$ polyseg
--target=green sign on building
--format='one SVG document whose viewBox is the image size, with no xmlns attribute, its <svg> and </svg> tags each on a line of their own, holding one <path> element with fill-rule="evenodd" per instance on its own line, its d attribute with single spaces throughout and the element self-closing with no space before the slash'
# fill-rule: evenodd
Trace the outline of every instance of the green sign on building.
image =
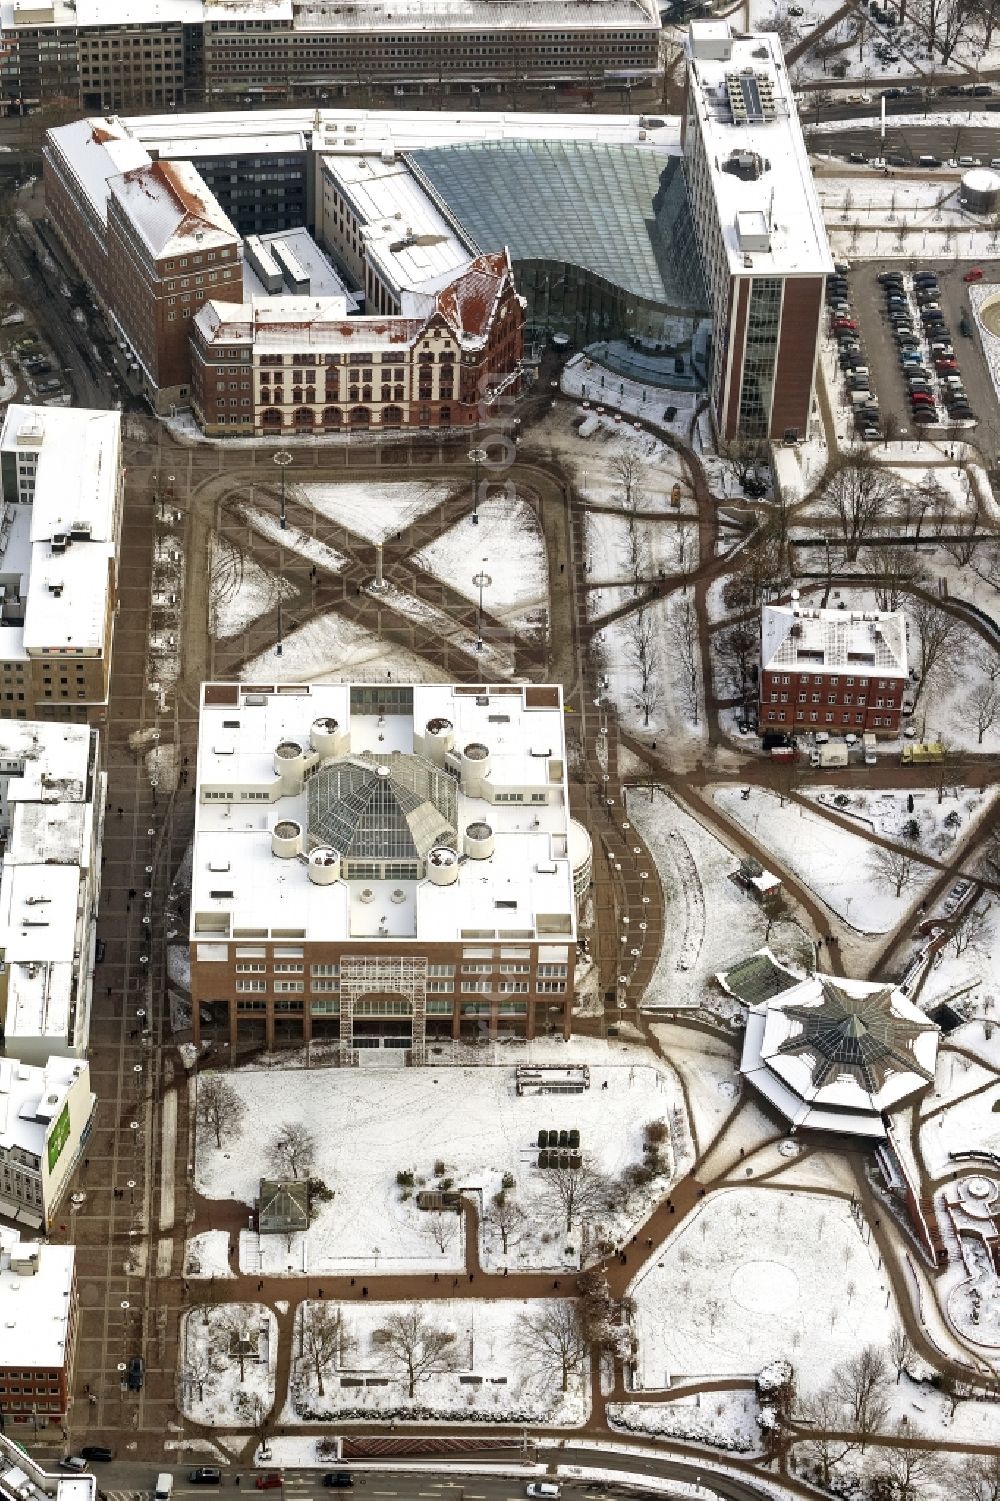
<svg viewBox="0 0 1000 1501">
<path fill-rule="evenodd" d="M 62 1152 L 70 1133 L 69 1108 L 67 1100 L 48 1137 L 47 1148 L 48 1169 L 51 1173 Z"/>
</svg>

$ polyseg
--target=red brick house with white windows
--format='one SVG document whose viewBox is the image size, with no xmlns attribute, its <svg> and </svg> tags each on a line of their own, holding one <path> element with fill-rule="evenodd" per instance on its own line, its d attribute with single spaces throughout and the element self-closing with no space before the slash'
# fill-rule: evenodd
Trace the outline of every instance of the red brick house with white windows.
<svg viewBox="0 0 1000 1501">
<path fill-rule="evenodd" d="M 814 732 L 895 735 L 899 733 L 903 694 L 908 680 L 906 626 L 903 612 L 851 611 L 803 607 L 796 602 L 788 606 L 764 606 L 762 616 L 759 722 L 762 731 Z"/>
</svg>

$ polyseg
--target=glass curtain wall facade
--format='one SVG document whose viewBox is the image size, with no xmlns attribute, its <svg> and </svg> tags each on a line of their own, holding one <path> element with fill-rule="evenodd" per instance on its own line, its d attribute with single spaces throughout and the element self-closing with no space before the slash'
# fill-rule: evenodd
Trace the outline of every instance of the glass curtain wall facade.
<svg viewBox="0 0 1000 1501">
<path fill-rule="evenodd" d="M 779 278 L 753 278 L 749 303 L 739 411 L 739 433 L 748 438 L 766 438 L 769 428 L 781 313 L 783 281 Z"/>
</svg>

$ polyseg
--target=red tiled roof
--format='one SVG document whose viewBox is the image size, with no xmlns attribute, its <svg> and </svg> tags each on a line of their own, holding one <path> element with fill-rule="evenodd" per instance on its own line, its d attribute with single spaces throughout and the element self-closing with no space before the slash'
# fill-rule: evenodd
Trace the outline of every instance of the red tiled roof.
<svg viewBox="0 0 1000 1501">
<path fill-rule="evenodd" d="M 437 309 L 457 332 L 480 336 L 487 332 L 498 297 L 510 270 L 509 256 L 505 251 L 486 254 L 476 258 L 464 273 L 437 295 Z"/>
</svg>

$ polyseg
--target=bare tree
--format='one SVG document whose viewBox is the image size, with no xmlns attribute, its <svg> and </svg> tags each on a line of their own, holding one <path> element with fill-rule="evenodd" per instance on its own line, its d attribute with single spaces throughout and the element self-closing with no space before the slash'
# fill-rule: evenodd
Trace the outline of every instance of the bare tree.
<svg viewBox="0 0 1000 1501">
<path fill-rule="evenodd" d="M 634 512 L 639 509 L 645 492 L 646 472 L 646 465 L 640 454 L 632 448 L 625 448 L 615 459 L 612 465 L 612 473 L 617 483 L 624 510 Z"/>
<path fill-rule="evenodd" d="M 725 671 L 728 686 L 743 698 L 747 697 L 752 686 L 752 667 L 759 651 L 759 627 L 752 622 L 738 622 L 726 630 L 719 632 L 715 639 L 716 653 Z"/>
<path fill-rule="evenodd" d="M 433 1376 L 455 1370 L 457 1363 L 454 1334 L 433 1323 L 418 1307 L 413 1305 L 391 1316 L 373 1334 L 373 1342 L 381 1349 L 385 1366 L 401 1370 L 407 1379 L 409 1396 L 414 1397 L 417 1383 L 427 1381 Z"/>
<path fill-rule="evenodd" d="M 722 448 L 722 454 L 733 466 L 737 478 L 742 487 L 758 468 L 768 462 L 767 446 L 762 440 L 745 437 L 736 437 L 725 444 Z"/>
<path fill-rule="evenodd" d="M 512 1243 L 516 1244 L 519 1239 L 525 1220 L 524 1212 L 512 1194 L 505 1190 L 500 1190 L 492 1199 L 485 1217 L 486 1221 L 500 1237 L 503 1253 L 506 1258 Z"/>
<path fill-rule="evenodd" d="M 942 803 L 946 787 L 953 787 L 957 796 L 957 789 L 965 772 L 965 755 L 963 749 L 942 737 L 939 741 L 939 752 L 934 771 L 938 805 Z"/>
<path fill-rule="evenodd" d="M 661 690 L 655 616 L 649 606 L 644 604 L 627 617 L 625 624 L 626 649 L 634 677 L 628 691 L 632 703 L 643 715 L 645 727 L 649 725 L 651 716 L 660 702 Z"/>
<path fill-rule="evenodd" d="M 915 696 L 915 703 L 919 700 L 925 688 L 935 675 L 955 665 L 967 647 L 967 630 L 959 618 L 940 608 L 931 600 L 918 597 L 914 599 L 911 612 L 916 634 L 920 660 L 920 676 Z"/>
<path fill-rule="evenodd" d="M 224 1353 L 231 1359 L 237 1361 L 239 1365 L 241 1383 L 245 1381 L 246 1362 L 256 1354 L 258 1345 L 259 1321 L 250 1305 L 233 1304 L 228 1306 L 222 1314 L 216 1318 L 214 1326 L 225 1342 L 226 1348 Z"/>
<path fill-rule="evenodd" d="M 340 1353 L 341 1327 L 340 1311 L 335 1304 L 324 1302 L 307 1302 L 299 1305 L 299 1356 L 311 1366 L 316 1383 L 318 1396 L 325 1395 L 324 1376 L 337 1362 Z"/>
<path fill-rule="evenodd" d="M 864 554 L 865 567 L 872 577 L 876 606 L 880 611 L 896 611 L 901 607 L 907 583 L 919 581 L 923 572 L 917 567 L 912 548 L 891 545 L 883 547 L 869 547 Z"/>
<path fill-rule="evenodd" d="M 897 899 L 901 896 L 904 889 L 908 889 L 915 884 L 919 868 L 911 856 L 905 851 L 878 846 L 871 850 L 868 861 L 869 868 L 873 876 L 892 885 Z"/>
<path fill-rule="evenodd" d="M 842 1409 L 840 1401 L 830 1389 L 826 1389 L 801 1402 L 797 1416 L 800 1426 L 809 1425 L 810 1433 L 797 1447 L 817 1469 L 824 1489 L 829 1489 L 833 1471 L 857 1446 L 854 1440 L 830 1437 L 842 1430 Z"/>
<path fill-rule="evenodd" d="M 243 1389 L 236 1394 L 236 1410 L 238 1414 L 254 1432 L 259 1450 L 265 1448 L 270 1424 L 271 1409 L 258 1391 Z"/>
<path fill-rule="evenodd" d="M 989 951 L 992 938 L 992 922 L 990 916 L 989 905 L 981 907 L 973 901 L 963 908 L 952 920 L 949 930 L 949 939 L 957 958 L 969 949 L 985 953 Z"/>
<path fill-rule="evenodd" d="M 886 1501 L 919 1501 L 943 1474 L 941 1457 L 933 1450 L 912 1447 L 908 1445 L 881 1445 L 877 1453 L 873 1453 L 867 1469 L 870 1496 Z"/>
<path fill-rule="evenodd" d="M 961 567 L 967 567 L 972 561 L 979 547 L 987 538 L 980 528 L 981 514 L 978 495 L 971 511 L 968 515 L 963 514 L 951 520 L 948 539 L 942 542 L 943 547 Z"/>
<path fill-rule="evenodd" d="M 216 1074 L 198 1077 L 195 1113 L 198 1125 L 213 1132 L 217 1148 L 221 1149 L 224 1132 L 228 1138 L 238 1131 L 246 1112 L 245 1103 L 231 1084 Z"/>
<path fill-rule="evenodd" d="M 844 541 L 846 558 L 850 561 L 856 560 L 861 546 L 872 533 L 884 515 L 894 507 L 899 495 L 899 481 L 891 472 L 878 466 L 867 452 L 859 449 L 835 472 L 828 484 L 822 502 L 822 511 L 837 523 Z"/>
<path fill-rule="evenodd" d="M 303 1121 L 284 1123 L 268 1143 L 265 1154 L 268 1165 L 278 1178 L 299 1178 L 308 1177 L 314 1164 L 317 1145 L 315 1134 Z"/>
<path fill-rule="evenodd" d="M 850 1424 L 860 1437 L 862 1451 L 869 1436 L 883 1428 L 889 1413 L 888 1370 L 885 1354 L 878 1347 L 869 1345 L 835 1368 L 831 1385 L 834 1393 L 848 1409 Z"/>
<path fill-rule="evenodd" d="M 567 1233 L 571 1229 L 574 1221 L 590 1215 L 604 1207 L 607 1201 L 607 1186 L 599 1176 L 583 1165 L 550 1168 L 545 1173 L 545 1184 L 549 1198 L 564 1217 Z"/>
<path fill-rule="evenodd" d="M 184 1361 L 184 1377 L 196 1392 L 198 1401 L 203 1403 L 206 1389 L 211 1390 L 214 1386 L 214 1377 L 221 1369 L 217 1353 L 214 1349 L 203 1344 L 197 1345 L 192 1342 Z"/>
<path fill-rule="evenodd" d="M 978 744 L 982 744 L 985 734 L 995 725 L 1000 714 L 1000 682 L 996 683 L 985 681 L 977 684 L 961 705 L 960 712 L 963 723 L 969 728 L 976 731 Z"/>
<path fill-rule="evenodd" d="M 457 1220 L 457 1216 L 453 1210 L 430 1211 L 430 1231 L 431 1237 L 440 1252 L 444 1254 L 454 1238 Z"/>
<path fill-rule="evenodd" d="M 588 1355 L 589 1347 L 579 1305 L 573 1300 L 548 1301 L 539 1311 L 529 1315 L 519 1329 L 516 1339 L 522 1354 L 547 1380 L 559 1379 L 564 1392 L 568 1390 L 570 1379 L 582 1370 Z"/>
<path fill-rule="evenodd" d="M 896 1324 L 890 1332 L 887 1346 L 889 1358 L 896 1371 L 896 1379 L 898 1383 L 905 1368 L 913 1353 L 913 1348 L 906 1332 L 902 1325 Z"/>
<path fill-rule="evenodd" d="M 1000 1501 L 1000 1449 L 988 1454 L 968 1456 L 963 1462 L 956 1478 L 956 1501 Z"/>
<path fill-rule="evenodd" d="M 669 636 L 677 664 L 679 697 L 687 713 L 696 725 L 699 721 L 698 645 L 697 613 L 691 598 L 685 597 L 675 601 L 669 624 Z"/>
</svg>

